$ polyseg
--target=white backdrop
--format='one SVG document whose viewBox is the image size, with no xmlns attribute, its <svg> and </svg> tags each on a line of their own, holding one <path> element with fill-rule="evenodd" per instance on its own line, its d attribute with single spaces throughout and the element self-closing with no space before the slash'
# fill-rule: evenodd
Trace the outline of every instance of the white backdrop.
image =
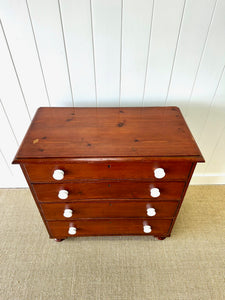
<svg viewBox="0 0 225 300">
<path fill-rule="evenodd" d="M 37 108 L 41 106 L 153 106 L 176 105 L 180 107 L 193 134 L 206 160 L 206 164 L 200 164 L 196 169 L 192 183 L 225 183 L 225 19 L 225 0 L 81 0 L 0 0 L 0 158 L 0 187 L 19 187 L 27 185 L 18 166 L 12 166 L 11 162 Z"/>
</svg>

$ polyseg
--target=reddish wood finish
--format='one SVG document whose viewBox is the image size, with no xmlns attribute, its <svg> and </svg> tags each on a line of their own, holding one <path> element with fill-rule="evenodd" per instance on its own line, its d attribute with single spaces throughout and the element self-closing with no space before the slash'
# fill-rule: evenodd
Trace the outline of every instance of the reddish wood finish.
<svg viewBox="0 0 225 300">
<path fill-rule="evenodd" d="M 160 181 L 181 180 L 185 180 L 188 175 L 191 166 L 191 162 L 187 161 L 183 161 L 179 163 L 175 162 L 162 161 L 138 162 L 112 162 L 91 162 L 85 163 L 63 164 L 46 164 L 42 165 L 32 164 L 27 164 L 26 169 L 30 177 L 30 181 L 34 183 L 37 182 L 52 182 L 56 183 L 57 181 L 52 177 L 54 170 L 58 169 L 62 169 L 64 172 L 64 179 L 61 181 L 72 181 L 77 180 L 98 179 L 148 179 L 152 181 Z M 157 179 L 154 175 L 154 170 L 157 168 L 163 168 L 166 174 L 163 179 Z"/>
<path fill-rule="evenodd" d="M 171 225 L 169 232 L 170 234 L 171 232 L 173 227 L 176 220 L 176 218 L 179 212 L 185 195 L 191 179 L 195 168 L 197 163 L 193 162 L 188 176 L 186 180 L 185 186 L 182 193 L 181 197 L 181 201 L 179 201 L 178 208 L 175 214 L 172 222 Z"/>
<path fill-rule="evenodd" d="M 94 162 L 96 163 L 101 162 L 108 162 L 106 163 L 113 162 L 149 162 L 158 161 L 156 162 L 166 161 L 175 163 L 186 162 L 184 161 L 192 162 L 204 162 L 203 160 L 199 161 L 199 157 L 197 156 L 176 156 L 164 157 L 160 156 L 154 157 L 141 156 L 133 157 L 127 157 L 123 156 L 125 157 L 103 157 L 99 158 L 95 157 L 84 158 L 80 157 L 72 158 L 51 158 L 53 157 L 47 158 L 37 158 L 39 159 L 32 158 L 28 158 L 24 159 L 16 158 L 13 160 L 12 164 L 20 164 L 25 162 L 27 164 L 33 164 L 37 166 L 37 165 L 42 164 L 53 164 L 57 165 L 74 164 L 80 162 L 84 163 L 83 162 L 87 163 Z"/>
<path fill-rule="evenodd" d="M 68 231 L 69 227 L 73 226 L 77 228 L 76 236 L 101 235 L 153 235 L 161 239 L 169 237 L 181 205 L 196 163 L 204 160 L 178 108 L 174 107 L 149 107 L 147 108 L 40 108 L 37 112 L 17 153 L 13 162 L 20 164 L 47 229 L 51 238 L 61 241 L 69 236 Z M 51 177 L 55 169 L 61 169 L 65 172 L 63 180 L 57 181 Z M 155 179 L 154 174 L 154 168 L 163 168 L 167 175 L 161 179 Z M 68 190 L 70 196 L 65 200 L 58 199 L 58 192 L 62 189 Z M 150 196 L 150 188 L 159 188 L 161 195 L 155 199 Z M 155 217 L 148 217 L 146 211 L 148 207 L 154 207 L 157 213 Z M 73 215 L 71 219 L 65 218 L 63 214 L 65 208 L 73 209 Z M 144 233 L 143 225 L 150 225 L 152 229 L 151 233 Z"/>
<path fill-rule="evenodd" d="M 35 193 L 32 185 L 30 181 L 29 180 L 26 170 L 23 164 L 20 165 L 20 166 L 24 175 L 26 179 L 31 192 L 34 199 L 37 207 L 44 223 L 48 232 L 48 233 L 51 238 L 51 234 L 48 227 L 47 222 L 44 216 L 44 214 L 42 210 L 41 205 L 37 198 L 36 193 Z"/>
<path fill-rule="evenodd" d="M 66 201 L 70 201 L 82 199 L 129 199 L 133 198 L 138 199 L 165 200 L 180 200 L 181 196 L 184 186 L 184 182 L 156 182 L 158 183 L 150 182 L 138 182 L 122 181 L 118 182 L 114 181 L 110 181 L 106 182 L 101 181 L 90 182 L 63 183 L 59 184 L 33 184 L 34 189 L 40 202 L 58 202 L 56 201 L 64 202 L 58 198 L 58 192 L 61 190 L 68 190 L 69 195 Z M 160 191 L 160 196 L 156 198 L 150 196 L 150 188 L 158 188 Z"/>
<path fill-rule="evenodd" d="M 169 201 L 165 204 L 163 201 L 159 202 L 141 201 L 131 201 L 127 200 L 122 202 L 114 200 L 115 201 L 86 201 L 82 202 L 60 203 L 49 204 L 43 203 L 41 205 L 46 220 L 68 220 L 80 218 L 102 218 L 106 217 L 111 218 L 125 218 L 130 217 L 135 218 L 139 217 L 152 219 L 159 218 L 172 218 L 176 212 L 178 205 L 179 201 Z M 71 218 L 67 218 L 63 216 L 64 210 L 66 209 L 70 209 L 74 212 Z M 147 208 L 154 208 L 157 215 L 149 217 L 147 214 Z"/>
<path fill-rule="evenodd" d="M 72 235 L 68 235 L 68 230 L 70 226 L 76 227 L 77 231 L 76 236 L 84 236 L 107 235 L 144 235 L 163 236 L 167 236 L 171 223 L 171 219 L 158 220 L 140 219 L 134 219 L 136 218 L 128 219 L 79 219 L 71 221 L 49 221 L 48 225 L 53 236 L 58 239 L 62 239 Z M 151 233 L 143 233 L 143 225 L 151 225 L 152 229 Z"/>
<path fill-rule="evenodd" d="M 58 108 L 40 108 L 37 112 L 31 125 L 15 158 L 15 163 L 17 159 L 36 158 L 77 158 L 84 157 L 88 158 L 95 157 L 99 158 L 104 157 L 120 157 L 129 156 L 133 157 L 142 156 L 152 157 L 161 156 L 165 157 L 172 156 L 196 156 L 200 161 L 204 160 L 180 112 L 179 108 L 175 107 L 106 108 Z"/>
</svg>

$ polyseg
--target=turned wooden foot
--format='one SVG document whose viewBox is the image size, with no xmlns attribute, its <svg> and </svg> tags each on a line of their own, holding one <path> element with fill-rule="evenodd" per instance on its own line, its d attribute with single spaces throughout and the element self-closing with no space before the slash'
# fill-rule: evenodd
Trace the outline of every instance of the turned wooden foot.
<svg viewBox="0 0 225 300">
<path fill-rule="evenodd" d="M 57 242 L 61 242 L 65 239 L 59 239 L 55 238 L 54 240 Z"/>
<path fill-rule="evenodd" d="M 167 237 L 157 237 L 158 240 L 163 240 Z"/>
</svg>

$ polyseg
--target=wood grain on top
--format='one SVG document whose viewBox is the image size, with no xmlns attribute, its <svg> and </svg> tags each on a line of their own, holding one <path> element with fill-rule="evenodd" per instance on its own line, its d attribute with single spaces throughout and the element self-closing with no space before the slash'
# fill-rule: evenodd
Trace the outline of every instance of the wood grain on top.
<svg viewBox="0 0 225 300">
<path fill-rule="evenodd" d="M 97 158 L 106 157 L 110 158 L 123 157 L 185 157 L 190 156 L 195 157 L 199 162 L 204 160 L 184 120 L 180 111 L 177 107 L 110 108 L 73 108 L 61 107 L 54 108 L 44 107 L 38 109 L 34 118 L 20 147 L 14 160 L 14 164 L 24 159 L 33 158 L 47 159 L 50 158 Z"/>
</svg>

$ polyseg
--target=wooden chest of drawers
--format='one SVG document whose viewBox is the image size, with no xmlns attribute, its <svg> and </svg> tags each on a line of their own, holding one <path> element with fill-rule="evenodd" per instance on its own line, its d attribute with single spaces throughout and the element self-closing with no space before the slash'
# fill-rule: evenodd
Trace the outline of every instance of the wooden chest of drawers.
<svg viewBox="0 0 225 300">
<path fill-rule="evenodd" d="M 152 235 L 161 239 L 169 236 L 180 208 L 190 180 L 197 162 L 204 162 L 203 158 L 178 108 L 174 107 L 124 108 L 39 108 L 15 157 L 13 163 L 19 163 L 23 171 L 51 239 L 61 240 L 71 236 L 120 235 Z"/>
</svg>

